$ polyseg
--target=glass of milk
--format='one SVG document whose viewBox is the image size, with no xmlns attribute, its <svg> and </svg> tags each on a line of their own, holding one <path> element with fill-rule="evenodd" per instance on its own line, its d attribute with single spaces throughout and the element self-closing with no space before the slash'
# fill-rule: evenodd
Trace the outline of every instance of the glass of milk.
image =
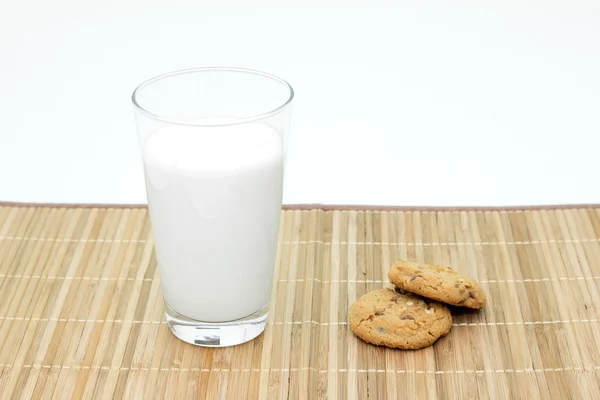
<svg viewBox="0 0 600 400">
<path fill-rule="evenodd" d="M 273 271 L 275 267 L 287 140 L 294 92 L 287 82 L 270 74 L 246 69 L 218 67 L 183 70 L 155 77 L 141 84 L 132 95 L 144 167 L 150 217 L 168 326 L 174 335 L 186 342 L 202 346 L 230 346 L 246 342 L 260 335 L 266 327 Z"/>
</svg>

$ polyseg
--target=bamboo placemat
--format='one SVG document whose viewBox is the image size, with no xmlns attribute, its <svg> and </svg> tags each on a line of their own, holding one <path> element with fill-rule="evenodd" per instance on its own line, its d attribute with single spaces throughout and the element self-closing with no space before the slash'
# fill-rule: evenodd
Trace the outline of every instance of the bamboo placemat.
<svg viewBox="0 0 600 400">
<path fill-rule="evenodd" d="M 232 398 L 355 398 L 446 398 L 535 399 L 600 398 L 600 209 L 594 207 L 566 209 L 461 211 L 371 210 L 284 210 L 270 322 L 264 334 L 248 344 L 224 349 L 197 348 L 176 339 L 166 327 L 147 211 L 143 208 L 77 208 L 18 206 L 0 206 L 0 398 Z M 359 295 L 387 284 L 387 268 L 399 257 L 449 265 L 478 279 L 488 295 L 488 305 L 482 312 L 455 311 L 452 331 L 430 348 L 418 351 L 401 351 L 369 346 L 352 335 L 347 324 L 347 308 Z"/>
</svg>

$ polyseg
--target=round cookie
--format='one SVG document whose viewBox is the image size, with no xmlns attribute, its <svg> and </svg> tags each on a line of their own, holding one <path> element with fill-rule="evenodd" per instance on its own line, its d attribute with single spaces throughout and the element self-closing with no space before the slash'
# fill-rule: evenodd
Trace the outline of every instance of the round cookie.
<svg viewBox="0 0 600 400">
<path fill-rule="evenodd" d="M 448 307 L 436 302 L 429 302 L 425 299 L 410 293 L 401 294 L 389 289 L 381 289 L 367 293 L 354 302 L 349 311 L 349 323 L 354 334 L 366 342 L 377 345 L 403 349 L 418 349 L 429 346 L 439 338 L 447 334 L 452 326 L 452 320 Z"/>
<path fill-rule="evenodd" d="M 467 307 L 475 309 L 480 309 L 484 307 L 486 303 L 486 298 L 485 294 L 474 279 L 457 273 L 449 267 L 412 262 L 403 260 L 399 260 L 393 265 L 388 274 L 389 280 L 398 287 L 407 291 L 445 303 L 454 305 Z"/>
</svg>

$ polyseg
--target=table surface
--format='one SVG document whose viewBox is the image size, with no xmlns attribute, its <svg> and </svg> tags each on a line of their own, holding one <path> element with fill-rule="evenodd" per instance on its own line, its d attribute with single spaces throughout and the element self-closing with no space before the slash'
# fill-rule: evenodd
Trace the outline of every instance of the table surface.
<svg viewBox="0 0 600 400">
<path fill-rule="evenodd" d="M 201 65 L 233 65 L 266 70 L 288 79 L 297 90 L 284 198 L 287 203 L 383 204 L 396 205 L 498 205 L 580 203 L 600 203 L 597 156 L 600 143 L 600 51 L 600 9 L 591 2 L 486 2 L 485 6 L 463 0 L 454 4 L 406 2 L 393 6 L 387 2 L 288 1 L 285 8 L 272 1 L 255 1 L 252 9 L 227 0 L 218 7 L 206 2 L 177 1 L 169 2 L 131 0 L 125 5 L 116 2 L 57 0 L 52 2 L 3 0 L 0 16 L 0 113 L 3 121 L 0 137 L 1 200 L 45 202 L 144 203 L 145 195 L 130 99 L 131 90 L 142 80 L 167 71 Z"/>
</svg>

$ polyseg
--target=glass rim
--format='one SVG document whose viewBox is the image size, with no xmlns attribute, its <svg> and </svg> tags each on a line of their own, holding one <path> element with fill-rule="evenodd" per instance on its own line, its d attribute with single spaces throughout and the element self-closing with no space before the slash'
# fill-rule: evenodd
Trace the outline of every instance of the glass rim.
<svg viewBox="0 0 600 400">
<path fill-rule="evenodd" d="M 143 82 L 136 87 L 131 96 L 131 100 L 137 110 L 148 117 L 153 119 L 171 124 L 178 125 L 201 127 L 209 127 L 237 125 L 260 120 L 267 118 L 280 112 L 291 103 L 294 97 L 294 90 L 290 84 L 285 80 L 275 75 L 260 71 L 246 68 L 232 67 L 198 67 L 173 71 L 155 76 Z M 232 121 L 227 122 L 207 123 L 200 123 L 188 121 L 157 114 L 141 106 L 137 99 L 139 92 L 146 87 L 154 83 L 174 76 L 212 71 L 240 73 L 264 77 L 281 84 L 287 88 L 289 92 L 287 100 L 282 104 L 271 110 L 258 114 Z"/>
</svg>

